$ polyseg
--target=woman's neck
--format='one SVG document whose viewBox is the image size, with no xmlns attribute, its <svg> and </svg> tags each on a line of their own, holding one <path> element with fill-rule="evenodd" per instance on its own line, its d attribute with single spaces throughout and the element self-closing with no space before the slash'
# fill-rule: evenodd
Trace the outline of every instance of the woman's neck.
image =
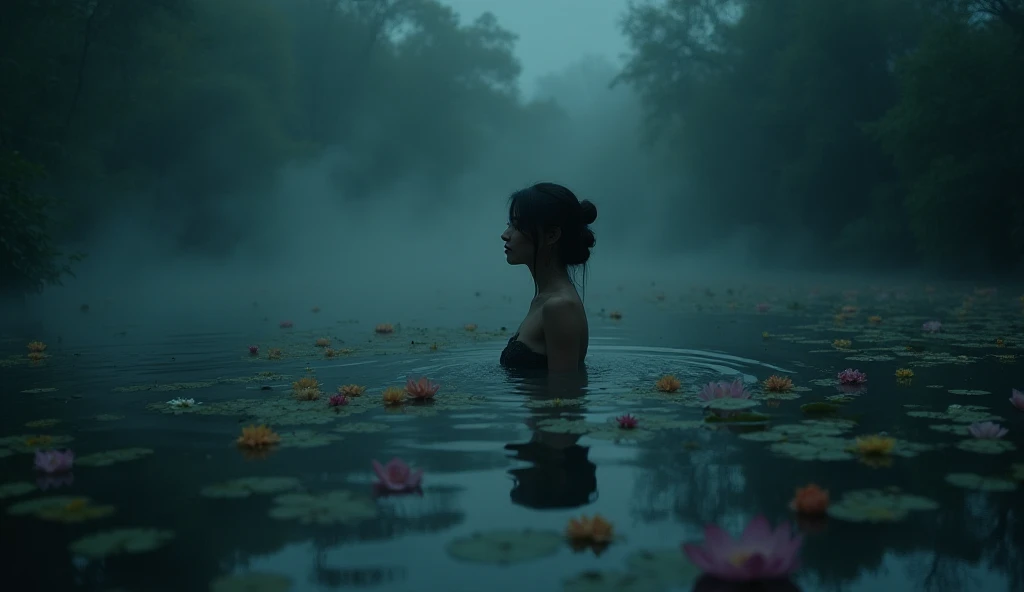
<svg viewBox="0 0 1024 592">
<path fill-rule="evenodd" d="M 540 265 L 536 268 L 531 268 L 531 272 L 534 278 L 538 295 L 558 291 L 567 285 L 571 285 L 572 283 L 566 267 L 558 264 L 550 264 L 548 265 Z"/>
</svg>

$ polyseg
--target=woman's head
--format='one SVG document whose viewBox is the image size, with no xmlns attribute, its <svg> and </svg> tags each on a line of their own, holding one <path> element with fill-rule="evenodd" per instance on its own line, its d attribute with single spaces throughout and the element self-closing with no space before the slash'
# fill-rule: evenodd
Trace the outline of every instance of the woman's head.
<svg viewBox="0 0 1024 592">
<path fill-rule="evenodd" d="M 588 226 L 597 219 L 597 208 L 588 200 L 580 201 L 573 192 L 563 186 L 552 183 L 539 183 L 514 193 L 510 198 L 508 227 L 501 236 L 505 243 L 505 252 L 508 263 L 534 265 L 550 262 L 568 267 L 583 265 L 589 260 L 591 248 L 595 245 L 595 234 Z"/>
</svg>

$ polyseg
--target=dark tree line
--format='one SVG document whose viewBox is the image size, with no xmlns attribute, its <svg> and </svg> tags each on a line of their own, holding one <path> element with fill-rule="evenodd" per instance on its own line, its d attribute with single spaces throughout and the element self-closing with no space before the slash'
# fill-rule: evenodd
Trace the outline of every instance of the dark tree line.
<svg viewBox="0 0 1024 592">
<path fill-rule="evenodd" d="M 932 264 L 951 270 L 987 268 L 992 271 L 1019 270 L 1024 254 L 1024 3 L 1020 0 L 669 0 L 633 3 L 623 26 L 634 51 L 621 79 L 641 92 L 657 139 L 668 145 L 668 165 L 684 179 L 689 190 L 679 204 L 684 239 L 696 244 L 717 238 L 732 226 L 754 231 L 761 251 L 771 256 L 786 237 L 799 236 L 826 261 L 869 263 Z"/>
</svg>

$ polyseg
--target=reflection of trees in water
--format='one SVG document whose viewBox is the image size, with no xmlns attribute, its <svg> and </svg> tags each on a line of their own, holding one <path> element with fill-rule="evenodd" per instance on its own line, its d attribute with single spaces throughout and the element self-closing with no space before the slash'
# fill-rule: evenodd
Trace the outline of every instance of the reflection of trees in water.
<svg viewBox="0 0 1024 592">
<path fill-rule="evenodd" d="M 928 463 L 942 463 L 942 457 L 895 460 L 894 468 L 873 471 L 847 462 L 803 462 L 777 457 L 764 446 L 729 439 L 728 450 L 723 435 L 703 431 L 692 436 L 702 445 L 700 450 L 682 451 L 677 443 L 670 448 L 655 441 L 646 444 L 638 462 L 644 469 L 635 481 L 632 513 L 646 521 L 664 520 L 668 516 L 700 527 L 707 523 L 720 523 L 735 531 L 741 524 L 732 522 L 733 517 L 765 513 L 772 521 L 787 519 L 787 507 L 795 487 L 815 482 L 830 490 L 835 504 L 844 491 L 897 486 L 910 493 L 932 497 L 941 504 L 937 511 L 913 513 L 904 521 L 888 524 L 860 524 L 829 520 L 819 534 L 807 530 L 809 543 L 803 547 L 804 573 L 810 573 L 823 587 L 838 590 L 864 572 L 879 572 L 887 553 L 897 557 L 920 553 L 923 559 L 912 559 L 910 576 L 924 592 L 949 592 L 976 589 L 977 584 L 965 579 L 968 575 L 963 563 L 984 565 L 1009 577 L 1012 592 L 1024 591 L 1024 530 L 1018 493 L 977 493 L 950 487 L 944 480 L 945 468 Z"/>
</svg>

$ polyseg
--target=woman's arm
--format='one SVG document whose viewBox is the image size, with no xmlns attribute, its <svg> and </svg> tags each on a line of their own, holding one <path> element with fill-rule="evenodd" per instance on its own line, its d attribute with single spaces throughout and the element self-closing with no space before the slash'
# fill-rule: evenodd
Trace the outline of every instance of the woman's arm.
<svg viewBox="0 0 1024 592">
<path fill-rule="evenodd" d="M 584 330 L 582 317 L 577 309 L 578 305 L 570 299 L 562 298 L 552 298 L 543 305 L 542 317 L 549 371 L 554 372 L 576 371 L 579 367 L 580 337 Z"/>
</svg>

